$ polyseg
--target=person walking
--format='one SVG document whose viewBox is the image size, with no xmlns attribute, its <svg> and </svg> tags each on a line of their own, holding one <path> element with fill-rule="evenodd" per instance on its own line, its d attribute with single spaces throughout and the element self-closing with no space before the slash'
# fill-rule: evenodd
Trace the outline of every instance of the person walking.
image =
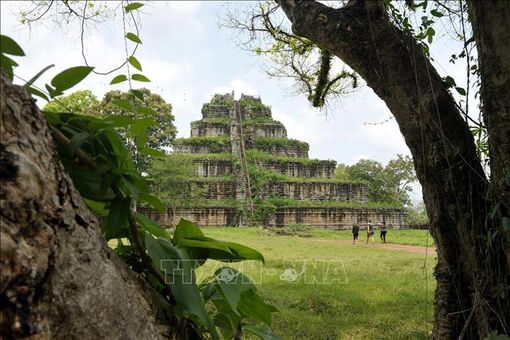
<svg viewBox="0 0 510 340">
<path fill-rule="evenodd" d="M 385 221 L 381 221 L 380 226 L 380 239 L 384 242 L 382 243 L 386 243 L 386 238 L 387 230 L 386 223 Z"/>
<path fill-rule="evenodd" d="M 353 244 L 356 244 L 356 242 L 358 239 L 359 233 L 359 229 L 360 229 L 358 225 L 353 225 L 352 228 L 353 240 Z"/>
<path fill-rule="evenodd" d="M 374 235 L 375 231 L 374 230 L 374 226 L 371 221 L 371 220 L 368 221 L 367 230 L 367 239 L 366 243 L 368 244 L 370 239 L 371 239 L 373 245 L 374 243 Z"/>
</svg>

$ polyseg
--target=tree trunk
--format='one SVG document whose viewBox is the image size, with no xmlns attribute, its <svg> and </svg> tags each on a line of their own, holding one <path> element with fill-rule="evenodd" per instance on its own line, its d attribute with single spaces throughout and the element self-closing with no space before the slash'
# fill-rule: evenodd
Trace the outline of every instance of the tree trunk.
<svg viewBox="0 0 510 340">
<path fill-rule="evenodd" d="M 30 96 L 23 88 L 13 85 L 1 74 L 1 129 L 0 158 L 1 180 L 0 198 L 1 206 L 0 218 L 1 226 L 0 325 L 0 337 L 8 339 L 21 337 L 69 339 L 116 338 L 133 339 L 156 339 L 168 337 L 171 331 L 157 319 L 159 311 L 153 299 L 150 288 L 117 258 L 108 248 L 99 231 L 97 220 L 86 207 L 60 162 L 46 121 Z"/>
<path fill-rule="evenodd" d="M 488 140 L 490 149 L 491 193 L 494 203 L 498 205 L 501 211 L 498 215 L 499 220 L 504 216 L 510 219 L 510 44 L 507 43 L 510 38 L 510 4 L 506 1 L 484 1 L 470 1 L 470 11 L 478 52 L 481 83 L 481 94 L 482 109 L 485 125 L 490 132 Z M 507 264 L 510 264 L 510 243 L 507 242 L 506 254 Z"/>
<path fill-rule="evenodd" d="M 388 17 L 382 1 L 359 0 L 353 1 L 341 9 L 334 9 L 313 1 L 302 0 L 288 1 L 278 1 L 291 22 L 294 33 L 305 37 L 329 50 L 357 72 L 386 104 L 394 115 L 413 157 L 417 176 L 423 188 L 424 199 L 430 220 L 430 228 L 438 249 L 438 263 L 435 269 L 437 284 L 435 299 L 435 323 L 433 333 L 434 338 L 479 338 L 485 336 L 493 329 L 503 333 L 510 329 L 510 305 L 508 297 L 499 293 L 510 283 L 507 260 L 504 256 L 505 240 L 500 236 L 489 244 L 486 237 L 493 226 L 486 221 L 492 204 L 485 199 L 488 184 L 476 152 L 473 138 L 451 95 L 443 84 L 441 78 L 414 39 L 394 25 Z"/>
</svg>

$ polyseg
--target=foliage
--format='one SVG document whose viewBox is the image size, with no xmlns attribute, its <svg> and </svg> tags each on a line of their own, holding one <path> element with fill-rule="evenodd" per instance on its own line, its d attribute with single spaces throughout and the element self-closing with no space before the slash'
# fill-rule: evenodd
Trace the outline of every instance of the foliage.
<svg viewBox="0 0 510 340">
<path fill-rule="evenodd" d="M 309 147 L 308 143 L 297 140 L 284 138 L 262 137 L 257 137 L 253 139 L 253 144 L 257 147 L 263 148 L 270 147 L 294 147 L 304 151 L 308 151 Z"/>
<path fill-rule="evenodd" d="M 270 202 L 266 200 L 259 198 L 254 199 L 254 205 L 255 207 L 253 217 L 253 224 L 259 224 L 265 226 L 269 225 L 271 217 L 275 216 L 276 210 L 276 206 Z"/>
<path fill-rule="evenodd" d="M 193 121 L 190 124 L 191 127 L 198 127 L 209 124 L 222 126 L 223 127 L 227 128 L 229 125 L 230 119 L 225 117 L 226 118 L 218 117 L 212 117 L 203 119 L 199 120 Z"/>
<path fill-rule="evenodd" d="M 233 159 L 233 155 L 230 153 L 206 153 L 208 154 L 202 153 L 194 153 L 192 154 L 188 153 L 184 154 L 184 153 L 179 155 L 182 157 L 194 160 L 221 160 L 230 161 Z"/>
<path fill-rule="evenodd" d="M 362 203 L 354 202 L 332 201 L 315 201 L 299 200 L 281 197 L 272 196 L 266 200 L 276 207 L 286 207 L 307 208 L 305 207 L 314 208 L 393 208 L 398 209 L 402 208 L 402 204 L 399 202 L 374 202 Z"/>
<path fill-rule="evenodd" d="M 101 115 L 120 114 L 135 118 L 145 115 L 149 115 L 155 120 L 156 124 L 150 126 L 147 139 L 147 143 L 149 147 L 159 149 L 170 147 L 176 135 L 176 128 L 174 124 L 175 117 L 172 113 L 172 106 L 163 99 L 160 95 L 156 94 L 145 88 L 140 88 L 129 92 L 113 91 L 107 92 L 104 96 L 100 108 Z M 118 102 L 126 104 L 131 103 L 126 108 L 134 107 L 136 111 L 119 108 Z"/>
<path fill-rule="evenodd" d="M 259 125 L 274 126 L 284 127 L 284 126 L 281 122 L 271 119 L 273 118 L 256 116 L 254 117 L 250 117 L 250 119 L 243 119 L 241 123 L 243 127 L 250 127 Z"/>
<path fill-rule="evenodd" d="M 185 146 L 206 147 L 208 148 L 208 152 L 213 153 L 223 153 L 229 150 L 229 141 L 228 136 L 196 136 L 198 137 L 180 138 L 174 140 L 174 146 Z"/>
<path fill-rule="evenodd" d="M 234 99 L 232 95 L 227 93 L 227 94 L 222 95 L 220 94 L 215 94 L 211 100 L 210 103 L 212 105 L 217 105 L 232 106 L 234 103 Z"/>
<path fill-rule="evenodd" d="M 112 115 L 118 115 L 133 118 L 151 118 L 153 122 L 146 133 L 146 144 L 142 147 L 147 147 L 162 150 L 170 146 L 176 135 L 176 128 L 174 124 L 174 117 L 172 113 L 172 106 L 165 102 L 163 98 L 156 94 L 151 93 L 148 89 L 142 88 L 136 90 L 132 90 L 128 92 L 112 91 L 106 93 L 101 102 L 88 90 L 82 91 L 78 91 L 67 96 L 60 97 L 49 102 L 44 108 L 45 111 L 60 112 L 76 112 L 97 117 L 106 117 Z M 147 173 L 151 156 L 143 153 L 126 132 L 120 129 L 121 135 L 125 141 L 135 162 L 136 170 Z"/>
<path fill-rule="evenodd" d="M 298 163 L 304 165 L 326 166 L 331 165 L 335 166 L 336 162 L 332 160 L 324 160 L 312 159 L 300 157 L 290 157 L 272 154 L 260 150 L 252 149 L 250 150 L 246 150 L 246 156 L 250 161 L 254 161 L 258 159 L 262 160 L 266 160 L 282 164 L 293 163 Z"/>
<path fill-rule="evenodd" d="M 425 207 L 423 203 L 421 203 L 417 205 L 412 205 L 407 208 L 408 213 L 407 218 L 407 222 L 411 225 L 419 225 L 428 224 L 429 221 L 427 213 Z"/>
<path fill-rule="evenodd" d="M 390 161 L 385 167 L 377 161 L 364 159 L 350 166 L 343 164 L 338 164 L 336 169 L 335 176 L 338 180 L 347 181 L 357 180 L 367 183 L 369 187 L 369 200 L 375 202 L 400 202 L 405 205 L 410 204 L 409 193 L 412 190 L 410 184 L 416 181 L 416 176 L 412 159 L 408 156 L 400 155 L 396 158 Z"/>
<path fill-rule="evenodd" d="M 239 104 L 242 110 L 243 109 L 249 108 L 254 115 L 259 119 L 264 118 L 262 117 L 266 116 L 266 118 L 271 111 L 271 109 L 269 106 L 265 105 L 261 102 L 260 98 L 256 98 L 251 96 L 242 95 L 240 99 L 239 100 Z M 257 115 L 264 115 L 261 117 L 257 117 Z"/>
<path fill-rule="evenodd" d="M 331 52 L 307 39 L 294 34 L 289 26 L 281 19 L 277 10 L 278 4 L 264 0 L 253 5 L 246 18 L 240 18 L 239 11 L 232 11 L 225 20 L 224 26 L 235 29 L 248 36 L 248 40 L 242 43 L 242 47 L 252 51 L 257 55 L 265 57 L 269 62 L 270 66 L 266 72 L 271 77 L 290 79 L 294 84 L 293 92 L 305 95 L 314 107 L 324 107 L 329 98 L 334 98 L 350 92 L 358 86 L 358 78 L 356 74 L 348 69 L 335 63 Z"/>
<path fill-rule="evenodd" d="M 62 96 L 57 99 L 51 101 L 46 104 L 43 109 L 44 111 L 53 112 L 71 112 L 98 117 L 102 117 L 102 112 L 98 109 L 100 102 L 94 94 L 89 90 L 80 90 L 66 96 Z"/>
<path fill-rule="evenodd" d="M 171 207 L 174 208 L 189 199 L 194 199 L 202 196 L 202 193 L 195 190 L 191 190 L 191 183 L 186 180 L 195 175 L 195 167 L 191 158 L 178 154 L 172 154 L 156 158 L 151 161 L 149 174 L 150 173 L 149 179 L 153 192 Z"/>
</svg>

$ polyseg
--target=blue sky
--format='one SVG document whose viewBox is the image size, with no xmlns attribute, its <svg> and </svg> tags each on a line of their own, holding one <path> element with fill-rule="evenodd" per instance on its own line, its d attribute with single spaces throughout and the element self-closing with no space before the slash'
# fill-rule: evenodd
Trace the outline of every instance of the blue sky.
<svg viewBox="0 0 510 340">
<path fill-rule="evenodd" d="M 189 122 L 201 118 L 200 110 L 203 103 L 209 100 L 213 93 L 236 91 L 236 97 L 242 93 L 260 95 L 264 103 L 272 107 L 273 117 L 286 125 L 289 137 L 305 141 L 310 144 L 310 157 L 351 164 L 363 158 L 373 159 L 385 163 L 399 154 L 410 154 L 394 119 L 379 125 L 372 125 L 389 119 L 391 115 L 385 104 L 366 86 L 334 103 L 326 114 L 311 107 L 304 96 L 293 96 L 289 94 L 290 83 L 269 78 L 264 72 L 265 60 L 239 48 L 235 43 L 238 33 L 219 26 L 219 18 L 224 16 L 228 5 L 223 2 L 183 2 L 154 2 L 145 4 L 141 16 L 141 38 L 143 42 L 136 55 L 143 65 L 143 73 L 153 81 L 144 85 L 160 95 L 173 105 L 179 137 L 189 137 Z M 18 11 L 30 3 L 1 2 L 1 32 L 17 40 L 28 55 L 19 60 L 18 74 L 27 80 L 47 65 L 56 64 L 54 71 L 41 79 L 40 83 L 48 82 L 52 75 L 65 68 L 84 64 L 80 50 L 78 22 L 62 28 L 50 21 L 34 26 L 31 30 L 19 24 Z M 116 65 L 125 58 L 122 26 L 119 17 L 108 22 L 88 28 L 85 36 L 86 54 L 91 65 L 96 66 L 99 71 L 104 71 Z M 433 45 L 432 53 L 440 65 L 439 71 L 452 76 L 461 84 L 465 77 L 463 64 L 452 65 L 447 62 L 451 54 L 459 52 L 460 48 L 439 26 L 437 42 Z M 92 75 L 75 89 L 90 89 L 99 96 L 112 89 L 127 90 L 127 84 L 108 85 L 112 77 Z M 413 196 L 415 200 L 421 197 L 418 186 Z"/>
</svg>

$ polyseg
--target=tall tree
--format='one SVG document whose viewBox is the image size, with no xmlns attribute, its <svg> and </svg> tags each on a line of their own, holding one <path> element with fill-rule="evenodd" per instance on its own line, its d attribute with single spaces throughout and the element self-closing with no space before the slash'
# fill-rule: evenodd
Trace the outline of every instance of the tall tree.
<svg viewBox="0 0 510 340">
<path fill-rule="evenodd" d="M 89 90 L 79 90 L 69 95 L 58 98 L 58 100 L 53 100 L 47 103 L 44 107 L 43 111 L 58 112 L 73 112 L 86 115 L 101 116 L 97 109 L 100 104 L 100 102 L 94 94 Z"/>
<path fill-rule="evenodd" d="M 504 43 L 508 38 L 508 4 L 504 1 L 472 1 L 471 14 L 474 19 L 475 39 L 479 50 L 482 87 L 483 116 L 487 124 L 491 156 L 491 180 L 487 179 L 477 155 L 473 137 L 447 86 L 414 36 L 401 29 L 390 19 L 385 2 L 381 0 L 351 0 L 344 7 L 336 9 L 315 1 L 296 0 L 292 1 L 278 0 L 279 4 L 292 24 L 293 32 L 323 47 L 338 57 L 359 74 L 391 110 L 412 153 L 417 176 L 422 186 L 432 234 L 437 245 L 438 261 L 435 271 L 437 282 L 435 297 L 435 322 L 433 334 L 435 338 L 483 338 L 492 331 L 507 334 L 510 328 L 510 302 L 508 290 L 510 283 L 509 189 L 510 113 L 510 85 L 510 48 Z"/>
<path fill-rule="evenodd" d="M 368 197 L 370 201 L 377 202 L 400 202 L 405 205 L 410 205 L 409 191 L 412 191 L 410 185 L 417 180 L 416 177 L 413 164 L 411 157 L 398 154 L 396 159 L 390 160 L 386 166 L 374 160 L 362 159 L 354 164 L 349 166 L 342 163 L 338 164 L 335 173 L 335 178 L 346 181 L 362 181 L 368 183 Z"/>
</svg>

